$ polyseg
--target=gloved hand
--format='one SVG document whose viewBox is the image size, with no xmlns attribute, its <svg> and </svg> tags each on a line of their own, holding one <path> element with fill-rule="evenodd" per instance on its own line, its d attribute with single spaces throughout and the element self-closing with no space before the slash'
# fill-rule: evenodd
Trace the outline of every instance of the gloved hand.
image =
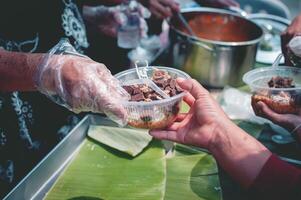
<svg viewBox="0 0 301 200">
<path fill-rule="evenodd" d="M 122 4 L 114 7 L 100 6 L 91 7 L 89 6 L 84 6 L 83 13 L 84 18 L 89 25 L 95 28 L 99 32 L 112 37 L 116 37 L 119 26 L 126 23 L 127 19 L 126 13 L 128 6 L 132 9 L 136 10 L 140 17 L 140 28 L 141 36 L 143 37 L 147 35 L 148 27 L 145 19 L 150 17 L 150 12 L 143 6 L 135 1 L 131 2 L 130 1 L 130 5 Z"/>
<path fill-rule="evenodd" d="M 39 91 L 47 96 L 56 103 L 65 107 L 76 113 L 83 112 L 105 113 L 106 115 L 119 124 L 124 125 L 126 118 L 126 112 L 119 101 L 129 98 L 127 92 L 122 89 L 118 82 L 118 80 L 113 77 L 105 65 L 96 62 L 87 57 L 77 53 L 67 40 L 62 40 L 45 56 L 43 61 L 38 68 L 36 75 L 36 85 Z"/>
</svg>

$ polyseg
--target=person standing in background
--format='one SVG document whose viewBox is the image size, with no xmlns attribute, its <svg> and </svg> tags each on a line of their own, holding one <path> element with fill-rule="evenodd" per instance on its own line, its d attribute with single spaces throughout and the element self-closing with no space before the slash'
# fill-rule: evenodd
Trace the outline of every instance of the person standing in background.
<svg viewBox="0 0 301 200">
<path fill-rule="evenodd" d="M 50 0 L 46 1 L 34 0 L 21 1 L 15 0 L 4 0 L 0 2 L 0 61 L 1 66 L 0 95 L 0 199 L 30 171 L 65 135 L 69 132 L 70 128 L 58 130 L 67 123 L 71 126 L 75 124 L 81 116 L 76 116 L 62 107 L 55 104 L 43 95 L 34 91 L 33 83 L 30 90 L 25 90 L 19 87 L 6 88 L 14 81 L 14 86 L 19 83 L 25 83 L 22 87 L 26 86 L 25 77 L 32 72 L 27 66 L 33 63 L 31 67 L 35 68 L 38 62 L 33 62 L 36 56 L 27 55 L 26 53 L 45 53 L 59 42 L 61 38 L 68 38 L 78 54 L 83 54 L 89 46 L 86 29 L 82 15 L 82 10 L 84 5 L 89 5 L 89 1 L 72 0 Z M 85 78 L 88 69 L 82 70 L 83 65 L 79 65 L 84 59 L 75 56 L 70 59 L 61 60 L 62 63 L 67 63 L 65 69 L 69 68 L 70 72 L 76 71 L 78 76 L 69 80 L 80 80 Z M 104 71 L 108 78 L 102 85 L 109 84 L 113 77 L 103 65 L 98 64 L 100 71 L 94 62 L 90 60 L 83 63 L 93 65 L 99 72 Z M 106 12 L 97 15 L 99 18 L 103 18 Z M 102 25 L 110 27 L 110 23 Z M 19 76 L 19 80 L 14 79 Z M 73 63 L 74 58 L 77 61 Z M 89 109 L 85 111 L 94 111 Z M 33 79 L 31 76 L 31 83 Z"/>
</svg>

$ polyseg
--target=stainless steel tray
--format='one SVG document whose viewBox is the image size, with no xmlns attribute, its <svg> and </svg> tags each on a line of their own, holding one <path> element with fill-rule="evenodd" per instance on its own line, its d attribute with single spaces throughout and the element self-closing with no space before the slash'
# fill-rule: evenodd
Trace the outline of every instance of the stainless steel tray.
<svg viewBox="0 0 301 200">
<path fill-rule="evenodd" d="M 43 160 L 38 163 L 34 169 L 25 177 L 20 182 L 4 199 L 7 200 L 42 200 L 53 184 L 65 167 L 75 154 L 79 148 L 86 137 L 88 128 L 90 124 L 99 125 L 105 125 L 114 126 L 114 123 L 107 119 L 107 118 L 95 115 L 87 115 L 72 130 Z"/>
</svg>

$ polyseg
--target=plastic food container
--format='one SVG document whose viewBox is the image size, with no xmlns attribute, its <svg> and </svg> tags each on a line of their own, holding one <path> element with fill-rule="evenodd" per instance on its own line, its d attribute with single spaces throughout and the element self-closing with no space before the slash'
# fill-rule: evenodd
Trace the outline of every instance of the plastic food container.
<svg viewBox="0 0 301 200">
<path fill-rule="evenodd" d="M 122 102 L 124 106 L 127 111 L 128 118 L 127 119 L 128 125 L 135 128 L 152 129 L 161 129 L 166 127 L 174 122 L 178 113 L 179 113 L 182 100 L 185 95 L 185 91 L 181 93 L 167 99 L 157 100 L 149 102 L 142 102 L 124 101 Z M 148 77 L 152 77 L 153 71 L 154 69 L 158 69 L 166 71 L 174 78 L 178 78 L 179 77 L 187 79 L 191 77 L 186 73 L 176 69 L 172 68 L 158 66 L 149 66 L 147 70 Z M 135 79 L 139 79 L 135 69 L 130 69 L 116 74 L 115 76 L 121 83 L 122 86 L 128 81 Z"/>
<path fill-rule="evenodd" d="M 301 107 L 301 69 L 293 67 L 282 66 L 280 67 L 274 67 L 258 68 L 248 72 L 243 76 L 243 81 L 248 84 L 251 89 L 253 93 L 252 100 L 252 106 L 259 101 L 266 103 L 271 109 L 278 113 L 284 114 L 289 113 L 298 113 Z M 278 76 L 283 77 L 287 77 L 293 79 L 294 88 L 269 88 L 268 83 L 272 78 Z"/>
</svg>

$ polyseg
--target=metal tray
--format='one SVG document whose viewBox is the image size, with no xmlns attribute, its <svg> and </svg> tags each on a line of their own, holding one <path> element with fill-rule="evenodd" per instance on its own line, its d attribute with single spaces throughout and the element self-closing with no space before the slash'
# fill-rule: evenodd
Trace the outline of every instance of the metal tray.
<svg viewBox="0 0 301 200">
<path fill-rule="evenodd" d="M 20 182 L 3 200 L 42 200 L 55 182 L 57 178 L 79 149 L 79 148 L 86 137 L 88 128 L 90 124 L 97 125 L 101 125 L 116 126 L 113 122 L 106 118 L 96 115 L 88 115 L 83 118 L 57 146 L 41 161 L 34 167 L 28 175 L 23 178 Z"/>
</svg>

